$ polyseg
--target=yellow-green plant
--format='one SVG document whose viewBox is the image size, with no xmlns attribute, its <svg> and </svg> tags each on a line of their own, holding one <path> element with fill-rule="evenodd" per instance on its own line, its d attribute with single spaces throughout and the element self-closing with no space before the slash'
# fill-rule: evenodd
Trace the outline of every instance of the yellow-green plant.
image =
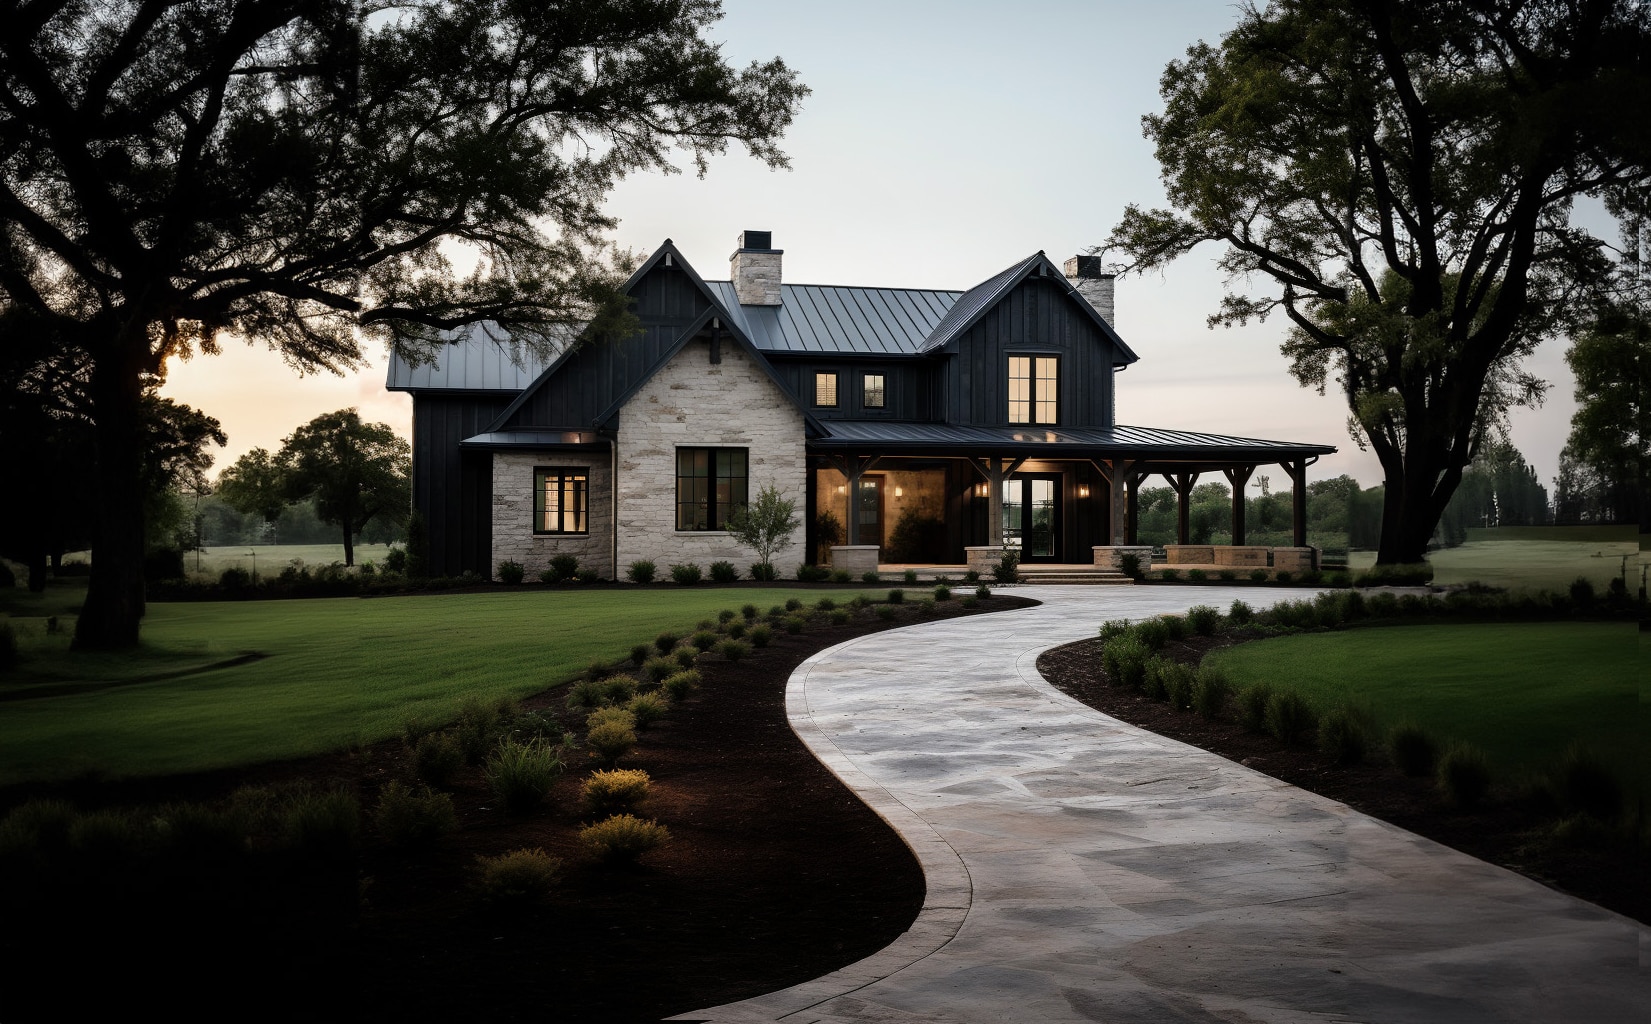
<svg viewBox="0 0 1651 1024">
<path fill-rule="evenodd" d="M 540 902 L 553 890 L 561 875 L 562 861 L 539 848 L 529 849 L 521 848 L 493 857 L 478 857 L 476 887 L 482 900 L 498 906 L 520 906 Z"/>
<path fill-rule="evenodd" d="M 607 720 L 590 729 L 587 734 L 587 744 L 606 764 L 613 765 L 636 745 L 637 738 L 633 725 L 626 725 L 622 721 Z"/>
<path fill-rule="evenodd" d="M 634 811 L 649 795 L 650 777 L 646 772 L 638 769 L 614 769 L 594 771 L 584 782 L 583 795 L 586 807 L 595 814 L 604 815 Z"/>
<path fill-rule="evenodd" d="M 580 833 L 581 843 L 594 860 L 605 863 L 633 862 L 643 854 L 666 844 L 670 839 L 669 829 L 655 821 L 641 819 L 627 813 L 615 815 L 582 829 Z"/>
</svg>

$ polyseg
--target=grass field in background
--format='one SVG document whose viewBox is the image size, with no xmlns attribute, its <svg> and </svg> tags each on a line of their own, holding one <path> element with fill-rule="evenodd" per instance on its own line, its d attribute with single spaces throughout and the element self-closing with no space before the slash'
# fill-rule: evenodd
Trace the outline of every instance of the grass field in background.
<svg viewBox="0 0 1651 1024">
<path fill-rule="evenodd" d="M 237 567 L 252 572 L 255 568 L 260 578 L 276 575 L 296 559 L 313 568 L 344 561 L 343 543 L 298 545 L 245 545 L 206 547 L 197 552 L 186 552 L 184 556 L 185 570 L 190 576 L 216 580 L 226 568 Z M 357 544 L 354 549 L 355 564 L 370 561 L 381 567 L 391 546 L 383 544 Z M 65 561 L 78 562 L 89 561 L 90 552 L 77 552 L 66 556 Z"/>
<path fill-rule="evenodd" d="M 1292 636 L 1241 645 L 1209 656 L 1240 687 L 1259 681 L 1298 691 L 1323 711 L 1347 702 L 1368 707 L 1385 727 L 1407 719 L 1420 725 L 1442 741 L 1459 740 L 1476 744 L 1505 771 L 1540 770 L 1578 741 L 1637 779 L 1643 793 L 1651 789 L 1642 741 L 1641 636 L 1633 623 L 1497 623 L 1376 627 Z"/>
<path fill-rule="evenodd" d="M 77 607 L 85 585 L 55 585 L 44 595 L 7 598 L 26 661 L 0 690 L 0 783 L 70 777 L 93 771 L 118 776 L 174 773 L 309 755 L 395 735 L 409 718 L 433 722 L 450 718 L 463 697 L 527 696 L 564 680 L 596 659 L 616 660 L 668 628 L 684 634 L 700 619 L 751 601 L 763 609 L 792 597 L 850 599 L 857 591 L 838 589 L 547 590 L 343 599 L 149 604 L 140 652 L 116 655 L 70 655 L 67 631 L 47 636 L 44 617 L 63 605 Z M 230 667 L 212 667 L 253 651 L 263 658 Z"/>
<path fill-rule="evenodd" d="M 1461 546 L 1437 550 L 1429 554 L 1436 585 L 1457 584 L 1477 581 L 1497 587 L 1564 592 L 1579 575 L 1587 578 L 1601 591 L 1622 571 L 1622 556 L 1628 555 L 1630 592 L 1637 591 L 1639 581 L 1637 528 L 1631 527 L 1532 527 L 1469 531 L 1469 540 Z M 1374 551 L 1356 551 L 1349 553 L 1349 567 L 1357 571 L 1374 565 Z"/>
</svg>

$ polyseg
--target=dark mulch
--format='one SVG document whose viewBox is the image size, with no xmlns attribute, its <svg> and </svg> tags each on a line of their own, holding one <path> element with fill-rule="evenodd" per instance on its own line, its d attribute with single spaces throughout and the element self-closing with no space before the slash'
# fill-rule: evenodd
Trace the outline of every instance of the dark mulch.
<svg viewBox="0 0 1651 1024">
<path fill-rule="evenodd" d="M 1363 763 L 1345 767 L 1311 747 L 1285 747 L 1269 735 L 1247 732 L 1232 719 L 1209 720 L 1108 683 L 1100 662 L 1100 640 L 1087 640 L 1046 651 L 1037 661 L 1038 670 L 1056 687 L 1078 700 L 1117 719 L 1212 752 L 1286 782 L 1339 801 L 1388 822 L 1641 921 L 1651 922 L 1651 886 L 1640 854 L 1631 844 L 1590 842 L 1555 843 L 1547 837 L 1556 813 L 1539 796 L 1511 791 L 1498 792 L 1488 804 L 1473 812 L 1458 811 L 1442 800 L 1432 780 L 1407 777 L 1376 751 Z M 1239 641 L 1225 637 L 1193 637 L 1167 645 L 1162 655 L 1194 666 L 1210 651 Z"/>
<path fill-rule="evenodd" d="M 142 894 L 89 884 L 48 906 L 11 894 L 24 908 L 0 929 L 0 1020 L 95 1019 L 147 1004 L 171 1020 L 361 1020 L 615 1021 L 651 1020 L 804 982 L 876 952 L 911 924 L 924 896 L 922 873 L 901 840 L 809 754 L 785 723 L 783 684 L 800 661 L 830 644 L 918 618 L 917 607 L 907 604 L 891 622 L 863 612 L 851 623 L 833 626 L 818 615 L 801 635 L 775 629 L 772 645 L 735 664 L 711 654 L 702 658 L 703 688 L 650 730 L 620 765 L 648 770 L 654 793 L 645 813 L 670 827 L 673 841 L 629 870 L 604 869 L 581 861 L 576 833 L 584 819 L 577 794 L 588 764 L 565 773 L 543 812 L 512 818 L 497 811 L 478 771 L 470 770 L 452 790 L 462 827 L 427 854 L 399 854 L 370 836 L 356 856 L 299 870 L 255 869 L 202 895 L 173 878 Z M 302 782 L 353 789 L 369 809 L 384 782 L 410 777 L 406 748 L 398 741 L 305 761 L 178 779 L 58 788 L 82 806 L 221 797 L 241 784 Z M 567 860 L 567 876 L 548 906 L 507 916 L 481 907 L 467 887 L 475 857 L 535 846 Z M 567 715 L 559 690 L 524 703 Z M 1027 606 L 1026 599 L 1002 596 L 981 603 L 979 612 Z M 938 604 L 931 619 L 970 613 L 954 601 Z M 7 807 L 33 793 L 3 793 Z"/>
</svg>

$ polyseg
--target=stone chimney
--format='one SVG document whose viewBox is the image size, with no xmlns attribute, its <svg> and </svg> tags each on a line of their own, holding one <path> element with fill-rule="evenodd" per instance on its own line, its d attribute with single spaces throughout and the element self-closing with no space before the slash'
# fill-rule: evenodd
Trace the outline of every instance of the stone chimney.
<svg viewBox="0 0 1651 1024">
<path fill-rule="evenodd" d="M 1064 265 L 1064 274 L 1070 284 L 1085 298 L 1107 324 L 1116 328 L 1114 306 L 1114 274 L 1106 270 L 1100 258 L 1092 255 L 1079 255 L 1068 259 Z"/>
<path fill-rule="evenodd" d="M 730 274 L 739 303 L 743 305 L 776 306 L 781 305 L 781 259 L 784 251 L 772 248 L 772 231 L 748 231 L 742 233 L 739 238 L 739 247 L 731 256 Z"/>
</svg>

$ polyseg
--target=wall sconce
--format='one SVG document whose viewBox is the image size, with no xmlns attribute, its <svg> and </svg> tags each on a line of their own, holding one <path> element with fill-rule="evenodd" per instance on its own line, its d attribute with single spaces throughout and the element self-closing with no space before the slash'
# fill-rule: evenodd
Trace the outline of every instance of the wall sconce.
<svg viewBox="0 0 1651 1024">
<path fill-rule="evenodd" d="M 1088 498 L 1090 495 L 1090 489 L 1088 485 L 1079 485 L 1078 490 L 1078 494 L 1079 498 Z"/>
<path fill-rule="evenodd" d="M 976 486 L 975 491 L 976 497 L 984 498 L 988 496 L 988 484 L 984 483 L 981 483 Z"/>
<path fill-rule="evenodd" d="M 896 498 L 903 497 L 903 488 L 897 485 L 894 490 L 894 494 Z"/>
<path fill-rule="evenodd" d="M 846 495 L 846 485 L 838 485 L 836 489 L 837 494 L 842 495 Z"/>
</svg>

